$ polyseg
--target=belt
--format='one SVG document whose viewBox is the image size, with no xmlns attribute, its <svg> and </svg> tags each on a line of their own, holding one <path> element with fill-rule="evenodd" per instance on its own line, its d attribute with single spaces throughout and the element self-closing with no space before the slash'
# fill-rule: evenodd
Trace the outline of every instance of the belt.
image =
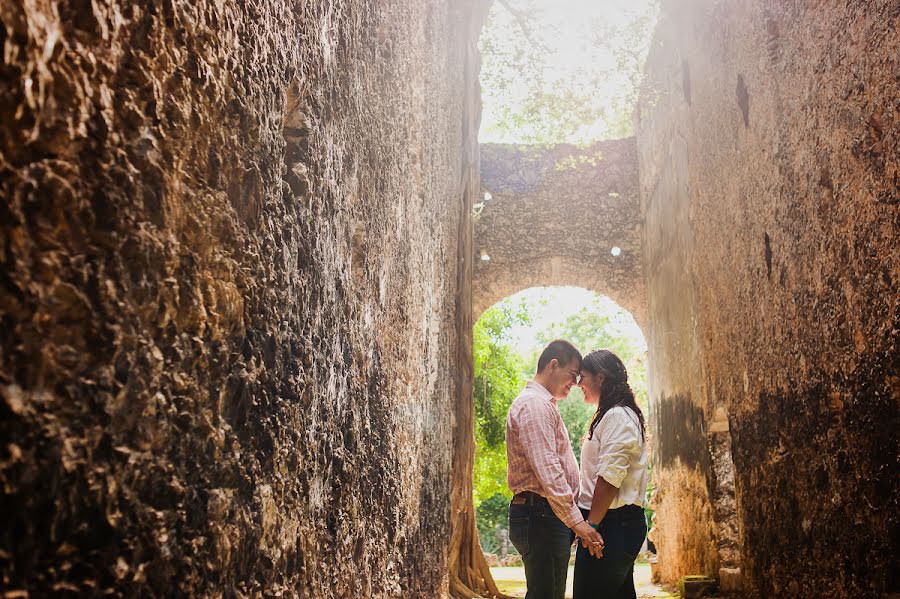
<svg viewBox="0 0 900 599">
<path fill-rule="evenodd" d="M 514 495 L 511 504 L 516 505 L 520 505 L 525 504 L 529 505 L 544 504 L 549 504 L 548 500 L 544 497 L 532 491 L 524 491 Z"/>
</svg>

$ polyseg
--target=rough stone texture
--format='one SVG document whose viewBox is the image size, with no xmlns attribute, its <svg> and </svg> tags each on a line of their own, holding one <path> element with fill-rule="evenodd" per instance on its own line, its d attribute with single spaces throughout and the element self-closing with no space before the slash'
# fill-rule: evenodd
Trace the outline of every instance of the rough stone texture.
<svg viewBox="0 0 900 599">
<path fill-rule="evenodd" d="M 727 566 L 729 545 L 719 541 L 729 513 L 722 501 L 734 503 L 744 594 L 755 597 L 875 597 L 898 590 L 898 445 L 900 385 L 897 347 L 900 204 L 900 7 L 894 0 L 856 2 L 667 0 L 664 4 L 637 117 L 645 239 L 653 423 L 656 427 L 655 474 L 659 489 L 659 569 L 669 582 L 684 574 L 717 574 L 718 565 Z M 730 443 L 709 429 L 720 409 L 726 414 Z M 728 498 L 727 445 L 733 458 L 734 493 Z"/>
<path fill-rule="evenodd" d="M 549 147 L 485 144 L 481 145 L 481 170 L 482 192 L 490 194 L 475 222 L 476 263 L 473 286 L 474 313 L 476 317 L 499 300 L 528 287 L 550 285 L 571 285 L 585 288 L 607 295 L 632 313 L 639 325 L 645 325 L 646 304 L 641 255 L 641 220 L 635 139 L 603 141 L 584 148 L 567 145 Z M 615 246 L 621 249 L 620 256 L 613 256 L 610 251 Z M 483 251 L 490 257 L 489 261 L 478 260 Z"/>
<path fill-rule="evenodd" d="M 718 563 L 718 576 L 723 590 L 740 590 L 741 565 L 740 552 L 741 543 L 735 495 L 734 464 L 731 451 L 732 443 L 730 427 L 724 407 L 719 406 L 707 429 L 709 440 L 714 481 L 712 489 L 712 501 L 715 512 Z"/>
<path fill-rule="evenodd" d="M 463 110 L 466 4 L 443 1 L 246 2 L 204 0 L 143 2 L 0 2 L 0 43 L 4 48 L 0 97 L 0 472 L 3 531 L 0 541 L 0 587 L 46 597 L 64 592 L 87 595 L 184 596 L 434 597 L 445 592 L 456 359 L 455 305 Z"/>
</svg>

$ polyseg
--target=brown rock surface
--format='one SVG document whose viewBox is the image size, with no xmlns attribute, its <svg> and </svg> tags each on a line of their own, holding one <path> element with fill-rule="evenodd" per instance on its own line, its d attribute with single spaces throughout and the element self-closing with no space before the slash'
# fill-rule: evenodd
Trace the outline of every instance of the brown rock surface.
<svg viewBox="0 0 900 599">
<path fill-rule="evenodd" d="M 319 597 L 435 597 L 446 589 L 446 560 L 457 345 L 455 299 L 462 139 L 466 3 L 173 1 L 138 3 L 104 1 L 0 3 L 0 44 L 5 48 L 0 95 L 0 373 L 1 588 L 46 596 L 59 593 L 198 596 L 295 594 Z"/>
<path fill-rule="evenodd" d="M 734 545 L 717 537 L 734 528 L 740 541 L 739 560 L 747 596 L 874 597 L 897 589 L 898 522 L 897 433 L 900 429 L 898 371 L 898 200 L 900 193 L 900 10 L 896 2 L 791 1 L 730 3 L 674 0 L 665 2 L 638 114 L 638 143 L 644 208 L 653 414 L 657 429 L 656 472 L 659 488 L 659 569 L 670 582 L 682 574 L 716 574 L 720 565 L 734 571 Z M 727 414 L 733 472 L 727 468 L 727 448 L 710 428 L 721 408 Z M 707 525 L 711 515 L 735 521 Z M 727 476 L 734 474 L 733 498 L 729 498 Z"/>
</svg>

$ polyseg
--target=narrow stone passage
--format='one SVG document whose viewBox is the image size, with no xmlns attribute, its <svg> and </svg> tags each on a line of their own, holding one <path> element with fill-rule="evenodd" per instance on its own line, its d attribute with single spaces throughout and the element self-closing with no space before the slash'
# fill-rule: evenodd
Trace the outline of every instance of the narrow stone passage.
<svg viewBox="0 0 900 599">
<path fill-rule="evenodd" d="M 4 1 L 0 4 L 0 587 L 6 597 L 114 596 L 363 598 L 487 596 L 498 592 L 476 536 L 473 498 L 473 319 L 493 301 L 533 284 L 579 284 L 607 292 L 634 313 L 647 335 L 659 577 L 668 586 L 691 574 L 712 577 L 722 596 L 879 598 L 900 594 L 900 499 L 897 452 L 900 423 L 900 101 L 900 7 L 896 0 L 661 0 L 646 63 L 640 67 L 631 135 L 582 147 L 479 144 L 481 35 L 491 4 L 485 0 L 304 0 Z M 546 222 L 563 240 L 552 244 L 532 221 L 558 209 Z"/>
</svg>

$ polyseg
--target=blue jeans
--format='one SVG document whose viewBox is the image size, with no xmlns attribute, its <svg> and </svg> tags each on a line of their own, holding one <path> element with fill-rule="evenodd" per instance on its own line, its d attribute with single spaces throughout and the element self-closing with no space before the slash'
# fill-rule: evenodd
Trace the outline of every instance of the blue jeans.
<svg viewBox="0 0 900 599">
<path fill-rule="evenodd" d="M 595 558 L 579 543 L 576 552 L 573 593 L 573 599 L 635 599 L 636 595 L 633 578 L 634 561 L 640 550 L 647 532 L 646 519 L 642 508 L 634 504 L 609 511 L 601 522 L 599 531 L 605 542 L 602 558 Z M 587 520 L 588 510 L 582 510 L 583 515 Z"/>
<path fill-rule="evenodd" d="M 564 599 L 569 557 L 574 534 L 554 513 L 546 501 L 539 498 L 532 498 L 528 503 L 520 504 L 511 503 L 509 507 L 509 538 L 522 557 L 524 565 L 527 584 L 526 599 Z"/>
</svg>

